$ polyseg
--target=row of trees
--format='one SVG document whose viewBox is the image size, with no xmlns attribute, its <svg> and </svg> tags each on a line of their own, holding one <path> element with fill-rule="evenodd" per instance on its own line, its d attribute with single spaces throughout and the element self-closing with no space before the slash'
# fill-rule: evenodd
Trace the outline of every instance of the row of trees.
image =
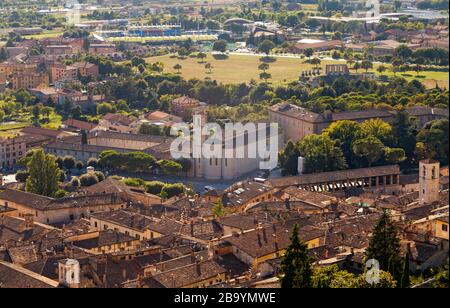
<svg viewBox="0 0 450 308">
<path fill-rule="evenodd" d="M 409 136 L 395 135 L 398 130 L 404 131 L 404 130 L 398 118 L 394 122 L 394 127 L 386 122 L 379 119 L 372 119 L 361 123 L 347 120 L 334 122 L 320 135 L 308 135 L 296 144 L 290 141 L 280 154 L 279 161 L 284 175 L 293 175 L 297 174 L 298 162 L 298 157 L 302 155 L 306 160 L 304 173 L 310 173 L 340 170 L 348 168 L 370 167 L 376 164 L 396 164 L 404 162 L 407 158 L 404 147 L 404 138 Z M 414 147 L 407 153 L 410 154 L 414 152 Z"/>
<path fill-rule="evenodd" d="M 112 150 L 101 152 L 98 162 L 99 165 L 103 167 L 133 173 L 149 173 L 153 170 L 157 169 L 161 171 L 165 174 L 174 175 L 178 174 L 183 171 L 187 172 L 190 168 L 190 165 L 188 161 L 184 161 L 177 162 L 165 159 L 157 161 L 155 157 L 149 154 L 142 152 L 132 152 L 122 153 Z"/>
<path fill-rule="evenodd" d="M 181 195 L 190 192 L 190 189 L 183 184 L 179 183 L 174 183 L 174 184 L 157 181 L 153 181 L 147 182 L 141 179 L 135 178 L 128 178 L 124 179 L 124 183 L 129 186 L 136 187 L 143 187 L 148 193 L 159 196 L 164 199 L 172 198 L 172 197 Z"/>
</svg>

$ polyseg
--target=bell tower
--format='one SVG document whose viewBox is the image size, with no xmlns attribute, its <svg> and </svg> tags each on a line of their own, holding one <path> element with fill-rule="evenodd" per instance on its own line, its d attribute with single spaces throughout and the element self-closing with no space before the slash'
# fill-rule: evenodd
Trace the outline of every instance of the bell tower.
<svg viewBox="0 0 450 308">
<path fill-rule="evenodd" d="M 426 159 L 419 162 L 419 204 L 429 204 L 439 200 L 439 187 L 440 185 L 439 180 L 440 176 L 440 162 L 430 159 Z"/>
</svg>

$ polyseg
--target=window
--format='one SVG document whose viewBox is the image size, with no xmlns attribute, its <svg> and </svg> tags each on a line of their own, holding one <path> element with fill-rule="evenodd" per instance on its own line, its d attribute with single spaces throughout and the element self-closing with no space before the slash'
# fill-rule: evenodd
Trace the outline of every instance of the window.
<svg viewBox="0 0 450 308">
<path fill-rule="evenodd" d="M 446 225 L 442 225 L 442 231 L 447 232 L 448 230 L 448 226 Z"/>
</svg>

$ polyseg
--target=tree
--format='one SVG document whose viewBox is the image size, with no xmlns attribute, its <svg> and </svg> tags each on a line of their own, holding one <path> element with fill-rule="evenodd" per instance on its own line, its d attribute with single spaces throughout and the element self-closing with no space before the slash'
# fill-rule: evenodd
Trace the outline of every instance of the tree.
<svg viewBox="0 0 450 308">
<path fill-rule="evenodd" d="M 146 192 L 147 192 L 154 195 L 159 195 L 164 187 L 165 185 L 165 183 L 157 181 L 153 181 L 145 184 Z"/>
<path fill-rule="evenodd" d="M 205 60 L 207 56 L 206 53 L 202 52 L 200 52 L 197 54 L 197 58 L 200 59 L 200 63 L 204 63 L 204 58 Z"/>
<path fill-rule="evenodd" d="M 316 58 L 311 59 L 311 64 L 315 65 L 316 68 L 316 70 L 321 63 L 321 60 L 319 58 L 315 57 Z"/>
<path fill-rule="evenodd" d="M 384 154 L 386 162 L 387 162 L 390 164 L 398 164 L 406 160 L 406 157 L 405 152 L 403 149 L 399 148 L 393 148 L 387 147 L 385 148 L 384 149 Z"/>
<path fill-rule="evenodd" d="M 205 69 L 209 71 L 208 72 L 210 75 L 212 72 L 213 67 L 211 63 L 206 63 L 205 65 Z"/>
<path fill-rule="evenodd" d="M 227 50 L 227 42 L 223 40 L 217 40 L 219 41 L 215 41 L 213 45 L 213 50 L 218 52 L 225 53 Z"/>
<path fill-rule="evenodd" d="M 305 56 L 309 58 L 314 54 L 314 50 L 312 48 L 308 48 L 303 51 L 303 52 Z"/>
<path fill-rule="evenodd" d="M 298 144 L 300 155 L 305 158 L 304 173 L 311 173 L 333 171 L 342 170 L 347 168 L 346 160 L 340 147 L 336 146 L 336 142 L 325 135 L 314 135 L 309 135 L 302 139 Z"/>
<path fill-rule="evenodd" d="M 282 275 L 280 279 L 282 289 L 283 288 L 310 288 L 312 285 L 312 270 L 311 265 L 312 261 L 308 254 L 307 245 L 300 240 L 299 235 L 299 226 L 296 224 L 293 229 L 291 237 L 291 242 L 287 248 L 284 257 L 282 258 L 280 271 Z"/>
<path fill-rule="evenodd" d="M 72 156 L 65 156 L 63 159 L 63 165 L 66 170 L 69 170 L 75 167 L 76 161 L 74 157 Z"/>
<path fill-rule="evenodd" d="M 423 143 L 427 149 L 427 153 L 432 157 L 429 158 L 437 159 L 443 164 L 447 164 L 449 160 L 449 119 L 441 119 L 439 120 L 435 120 L 428 123 L 421 129 L 417 135 L 417 141 Z"/>
<path fill-rule="evenodd" d="M 395 77 L 396 75 L 396 74 L 399 69 L 399 67 L 403 65 L 403 61 L 401 59 L 397 58 L 396 58 L 394 59 L 393 59 L 391 63 L 392 63 L 391 70 L 394 74 Z"/>
<path fill-rule="evenodd" d="M 70 183 L 71 186 L 76 188 L 81 187 L 81 183 L 79 178 L 77 177 L 73 177 Z"/>
<path fill-rule="evenodd" d="M 186 188 L 183 184 L 177 183 L 179 184 L 165 184 L 161 191 L 161 194 L 159 194 L 167 197 L 167 198 L 171 198 L 175 196 L 178 196 L 185 193 L 186 189 Z"/>
<path fill-rule="evenodd" d="M 77 161 L 75 164 L 76 169 L 79 171 L 81 171 L 84 167 L 84 163 L 81 161 Z"/>
<path fill-rule="evenodd" d="M 267 85 L 268 78 L 269 79 L 273 78 L 272 77 L 272 75 L 271 74 L 266 72 L 261 72 L 263 73 L 260 73 L 259 77 L 264 80 Z"/>
<path fill-rule="evenodd" d="M 272 41 L 268 40 L 263 40 L 258 46 L 258 51 L 262 53 L 266 54 L 266 56 L 268 56 L 275 46 L 275 45 Z"/>
<path fill-rule="evenodd" d="M 326 135 L 338 143 L 347 161 L 351 166 L 356 167 L 355 163 L 354 154 L 352 148 L 352 144 L 354 140 L 360 139 L 363 135 L 362 131 L 361 126 L 358 122 L 354 121 L 346 120 L 332 122 L 329 127 L 324 130 L 324 134 Z"/>
<path fill-rule="evenodd" d="M 99 183 L 99 181 L 96 175 L 91 173 L 92 174 L 86 174 L 82 175 L 79 179 L 82 187 L 87 187 L 92 186 L 98 183 Z"/>
<path fill-rule="evenodd" d="M 448 289 L 449 287 L 449 269 L 448 260 L 447 258 L 447 263 L 442 269 L 436 276 L 435 281 L 433 285 L 434 288 L 444 288 Z"/>
<path fill-rule="evenodd" d="M 83 48 L 86 52 L 89 51 L 91 44 L 89 38 L 85 37 L 83 40 Z"/>
<path fill-rule="evenodd" d="M 97 158 L 93 157 L 88 160 L 87 165 L 89 167 L 94 167 L 92 168 L 97 169 L 99 166 L 99 162 Z"/>
<path fill-rule="evenodd" d="M 263 71 L 265 73 L 269 68 L 269 64 L 265 63 L 261 63 L 258 67 L 258 69 Z"/>
<path fill-rule="evenodd" d="M 389 272 L 382 270 L 380 270 L 379 275 L 380 275 L 378 283 L 369 283 L 366 279 L 365 275 L 361 275 L 355 279 L 355 281 L 351 284 L 353 284 L 352 288 L 379 288 L 381 289 L 396 288 L 398 284 L 396 280 L 394 278 Z"/>
<path fill-rule="evenodd" d="M 145 59 L 144 59 L 140 57 L 136 56 L 131 59 L 131 65 L 134 67 L 139 67 L 141 65 L 146 66 L 146 62 Z"/>
<path fill-rule="evenodd" d="M 365 138 L 357 140 L 353 143 L 353 153 L 359 157 L 364 158 L 367 162 L 369 167 L 380 159 L 382 155 L 384 150 L 384 146 L 382 142 L 378 138 L 371 136 Z"/>
<path fill-rule="evenodd" d="M 0 62 L 3 62 L 7 60 L 8 59 L 8 55 L 6 49 L 4 48 L 0 48 Z"/>
<path fill-rule="evenodd" d="M 158 166 L 163 172 L 164 174 L 175 175 L 182 171 L 183 168 L 182 168 L 181 164 L 171 160 L 161 160 L 157 162 Z"/>
<path fill-rule="evenodd" d="M 394 136 L 394 142 L 397 148 L 402 148 L 405 152 L 405 156 L 409 159 L 413 158 L 416 144 L 416 130 L 414 122 L 411 119 L 407 111 L 405 110 L 399 110 L 395 115 L 392 124 Z"/>
<path fill-rule="evenodd" d="M 26 181 L 29 175 L 27 171 L 18 171 L 15 176 L 16 181 L 20 182 L 21 183 L 26 183 Z"/>
<path fill-rule="evenodd" d="M 357 74 L 358 70 L 361 68 L 361 63 L 359 62 L 355 62 L 353 66 L 353 68 Z"/>
<path fill-rule="evenodd" d="M 217 203 L 215 205 L 213 209 L 214 216 L 217 218 L 222 217 L 225 213 L 224 205 L 223 204 L 222 199 L 219 199 Z"/>
<path fill-rule="evenodd" d="M 284 176 L 291 175 L 297 175 L 298 173 L 298 159 L 300 155 L 300 153 L 298 149 L 295 144 L 291 141 L 289 141 L 286 145 L 284 149 L 280 152 L 279 157 L 279 163 L 282 171 L 282 175 Z"/>
<path fill-rule="evenodd" d="M 373 63 L 371 61 L 367 60 L 363 60 L 361 63 L 361 68 L 366 70 L 366 74 L 368 71 L 368 70 L 373 68 Z"/>
<path fill-rule="evenodd" d="M 177 63 L 178 64 L 175 64 L 173 68 L 177 71 L 177 72 L 179 75 L 182 68 L 182 66 L 181 65 Z"/>
<path fill-rule="evenodd" d="M 413 53 L 412 49 L 406 45 L 403 44 L 401 45 L 395 49 L 395 52 L 396 56 L 400 57 L 401 59 L 405 60 L 411 57 Z"/>
<path fill-rule="evenodd" d="M 399 285 L 400 288 L 409 288 L 410 286 L 410 269 L 409 267 L 410 255 L 409 251 L 407 251 L 403 260 L 403 267 L 401 279 Z"/>
<path fill-rule="evenodd" d="M 373 259 L 378 260 L 381 270 L 389 272 L 399 282 L 401 271 L 400 240 L 397 234 L 397 230 L 388 213 L 384 212 L 373 229 L 372 236 L 369 241 L 369 245 L 366 251 L 366 255 L 367 259 Z"/>
<path fill-rule="evenodd" d="M 386 66 L 382 65 L 380 65 L 379 67 L 378 65 L 377 71 L 381 74 L 382 74 L 387 70 Z"/>
<path fill-rule="evenodd" d="M 116 111 L 116 110 L 112 104 L 106 102 L 98 104 L 96 109 L 98 115 L 105 115 L 109 113 L 115 113 Z"/>
<path fill-rule="evenodd" d="M 48 154 L 46 155 L 42 149 L 39 149 L 34 151 L 32 156 L 30 160 L 27 165 L 27 171 L 29 175 L 27 179 L 25 188 L 27 192 L 41 195 L 51 197 L 58 191 L 59 187 L 58 185 L 61 171 L 56 163 L 56 160 L 54 156 Z"/>
<path fill-rule="evenodd" d="M 383 144 L 388 145 L 392 145 L 394 141 L 393 130 L 392 126 L 388 123 L 378 118 L 364 121 L 360 126 L 361 128 L 361 132 L 362 136 L 367 136 L 365 137 L 372 136 L 378 138 Z"/>
</svg>

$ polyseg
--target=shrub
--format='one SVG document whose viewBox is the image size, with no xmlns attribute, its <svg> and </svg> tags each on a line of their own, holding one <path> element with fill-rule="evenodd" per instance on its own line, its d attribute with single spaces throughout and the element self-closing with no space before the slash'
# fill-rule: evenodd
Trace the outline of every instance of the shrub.
<svg viewBox="0 0 450 308">
<path fill-rule="evenodd" d="M 81 176 L 80 179 L 81 186 L 86 187 L 88 187 L 96 184 L 100 181 L 99 180 L 95 174 L 85 174 Z"/>
</svg>

